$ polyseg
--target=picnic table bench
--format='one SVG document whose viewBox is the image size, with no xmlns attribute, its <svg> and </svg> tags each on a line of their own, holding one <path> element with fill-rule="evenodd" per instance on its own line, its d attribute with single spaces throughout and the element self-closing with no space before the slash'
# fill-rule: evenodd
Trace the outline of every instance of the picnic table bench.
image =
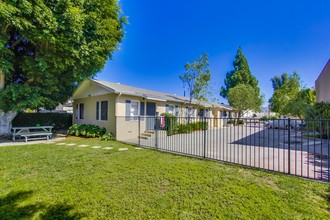
<svg viewBox="0 0 330 220">
<path fill-rule="evenodd" d="M 13 133 L 13 141 L 16 141 L 16 137 L 24 137 L 26 142 L 29 140 L 38 140 L 46 138 L 48 141 L 50 137 L 51 139 L 53 134 L 52 132 L 53 126 L 30 126 L 28 127 L 12 127 Z"/>
</svg>

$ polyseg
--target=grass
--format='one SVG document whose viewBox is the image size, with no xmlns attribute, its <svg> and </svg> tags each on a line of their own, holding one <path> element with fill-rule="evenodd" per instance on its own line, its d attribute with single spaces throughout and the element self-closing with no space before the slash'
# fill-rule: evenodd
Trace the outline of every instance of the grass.
<svg viewBox="0 0 330 220">
<path fill-rule="evenodd" d="M 132 146 L 114 142 L 101 142 L 97 140 L 72 139 L 64 142 L 112 147 L 115 149 L 109 151 L 97 149 L 42 144 L 11 147 L 0 147 L 0 219 L 78 219 L 82 218 L 91 219 L 330 219 L 329 201 L 329 189 L 327 184 L 298 178 L 209 161 L 169 154 L 147 149 L 137 150 Z M 117 150 L 123 147 L 128 148 L 127 152 Z"/>
</svg>

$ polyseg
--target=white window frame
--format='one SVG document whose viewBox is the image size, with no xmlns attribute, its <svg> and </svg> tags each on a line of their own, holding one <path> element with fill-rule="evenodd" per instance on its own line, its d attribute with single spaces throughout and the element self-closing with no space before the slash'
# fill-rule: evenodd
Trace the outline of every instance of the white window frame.
<svg viewBox="0 0 330 220">
<path fill-rule="evenodd" d="M 79 104 L 76 104 L 75 107 L 75 119 L 79 119 Z"/>
<path fill-rule="evenodd" d="M 139 116 L 139 103 L 140 105 L 139 101 L 135 100 L 131 100 L 130 107 L 130 115 L 131 117 L 135 117 Z M 134 112 L 132 112 L 132 108 L 132 104 L 135 103 L 137 108 L 136 110 L 135 110 L 133 109 Z M 135 111 L 138 113 L 135 115 L 134 114 L 132 116 L 132 113 L 136 112 Z"/>
<path fill-rule="evenodd" d="M 185 108 L 185 113 L 186 117 L 196 117 L 195 114 L 196 114 L 195 111 L 196 110 L 195 107 L 191 107 L 187 106 Z"/>
<path fill-rule="evenodd" d="M 78 120 L 84 120 L 85 118 L 85 107 L 84 103 L 77 103 L 76 105 L 75 114 L 75 118 Z M 79 106 L 84 105 L 84 113 L 83 118 L 81 118 L 80 109 L 81 107 Z"/>
<path fill-rule="evenodd" d="M 107 100 L 104 100 L 100 101 L 96 101 L 96 105 L 98 105 L 98 110 L 97 115 L 98 113 L 98 119 L 95 120 L 100 121 L 108 121 L 109 119 L 109 101 Z M 103 102 L 107 102 L 107 118 L 106 120 L 102 120 L 101 115 L 102 111 L 101 107 L 102 105 L 101 103 Z"/>
<path fill-rule="evenodd" d="M 140 116 L 140 101 L 136 100 L 130 100 L 130 113 L 129 118 L 130 116 L 130 121 L 137 121 L 139 116 Z M 133 102 L 137 104 L 137 115 L 132 115 L 132 104 Z"/>
<path fill-rule="evenodd" d="M 166 109 L 166 113 L 171 113 L 169 114 L 175 115 L 175 105 L 169 104 L 167 104 L 168 109 L 167 107 Z M 170 108 L 174 108 L 172 110 L 172 112 L 170 112 Z"/>
<path fill-rule="evenodd" d="M 85 104 L 84 103 L 80 103 L 79 106 L 79 118 L 80 120 L 84 120 L 85 118 Z M 81 106 L 83 106 L 83 114 L 82 115 L 80 114 Z"/>
</svg>

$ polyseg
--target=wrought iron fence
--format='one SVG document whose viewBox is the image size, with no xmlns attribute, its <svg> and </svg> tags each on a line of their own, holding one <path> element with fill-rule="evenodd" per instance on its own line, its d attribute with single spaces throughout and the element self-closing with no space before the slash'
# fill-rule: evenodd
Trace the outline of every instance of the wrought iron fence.
<svg viewBox="0 0 330 220">
<path fill-rule="evenodd" d="M 330 153 L 330 120 L 308 120 L 286 119 L 263 120 L 255 119 L 216 118 L 190 117 L 191 118 L 181 117 L 171 118 L 167 117 L 117 117 L 117 140 L 142 146 L 175 153 L 221 161 L 268 170 L 324 181 L 329 181 Z"/>
</svg>

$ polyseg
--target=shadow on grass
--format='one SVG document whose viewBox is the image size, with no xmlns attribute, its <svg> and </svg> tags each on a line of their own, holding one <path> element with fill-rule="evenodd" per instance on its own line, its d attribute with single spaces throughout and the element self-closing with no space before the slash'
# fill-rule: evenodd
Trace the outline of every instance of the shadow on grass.
<svg viewBox="0 0 330 220">
<path fill-rule="evenodd" d="M 40 213 L 39 216 L 42 219 L 66 219 L 70 220 L 81 219 L 85 215 L 75 213 L 70 211 L 74 209 L 74 207 L 69 205 L 62 204 L 48 205 L 42 203 L 34 202 L 32 204 L 24 205 L 20 204 L 33 195 L 33 191 L 19 191 L 17 192 L 12 192 L 6 195 L 7 196 L 0 197 L 0 219 L 4 220 L 9 219 L 18 219 L 25 218 L 29 219 L 38 213 Z"/>
</svg>

